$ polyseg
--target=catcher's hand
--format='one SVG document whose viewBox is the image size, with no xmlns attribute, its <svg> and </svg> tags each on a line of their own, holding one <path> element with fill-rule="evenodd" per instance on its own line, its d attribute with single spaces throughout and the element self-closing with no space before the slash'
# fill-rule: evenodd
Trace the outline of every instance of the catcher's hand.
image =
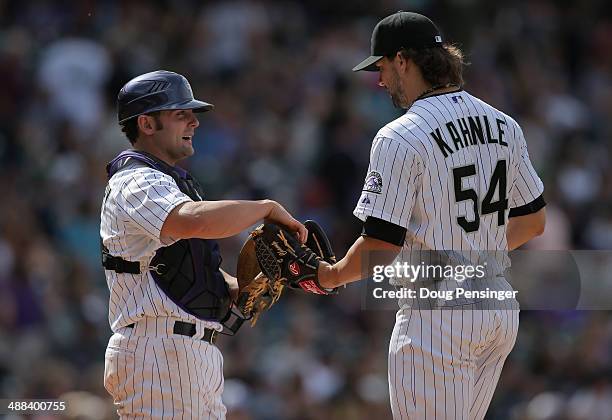
<svg viewBox="0 0 612 420">
<path fill-rule="evenodd" d="M 251 317 L 253 326 L 259 315 L 273 305 L 279 298 L 285 285 L 312 293 L 319 294 L 329 294 L 336 293 L 336 289 L 326 289 L 319 284 L 317 275 L 319 263 L 321 259 L 333 264 L 336 260 L 330 244 L 324 232 L 316 222 L 306 220 L 304 224 L 309 232 L 306 244 L 301 244 L 293 234 L 282 226 L 272 223 L 266 223 L 253 231 L 241 250 L 238 260 L 237 276 L 240 289 L 237 304 L 244 316 Z"/>
</svg>

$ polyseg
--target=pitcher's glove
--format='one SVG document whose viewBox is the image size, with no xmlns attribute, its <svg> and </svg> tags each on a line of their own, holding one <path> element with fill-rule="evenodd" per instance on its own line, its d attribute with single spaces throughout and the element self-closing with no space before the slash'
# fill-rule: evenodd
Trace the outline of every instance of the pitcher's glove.
<svg viewBox="0 0 612 420">
<path fill-rule="evenodd" d="M 320 259 L 335 264 L 336 259 L 327 236 L 320 226 L 315 221 L 307 221 L 303 223 L 309 232 L 307 242 L 303 244 L 288 230 L 284 227 L 273 223 L 265 223 L 253 231 L 241 250 L 238 260 L 237 276 L 239 285 L 239 293 L 237 301 L 237 305 L 244 315 L 251 318 L 252 326 L 256 322 L 259 315 L 264 311 L 268 309 L 279 299 L 284 287 L 298 288 L 311 293 L 327 295 L 337 293 L 337 289 L 326 289 L 319 284 L 317 275 Z"/>
</svg>

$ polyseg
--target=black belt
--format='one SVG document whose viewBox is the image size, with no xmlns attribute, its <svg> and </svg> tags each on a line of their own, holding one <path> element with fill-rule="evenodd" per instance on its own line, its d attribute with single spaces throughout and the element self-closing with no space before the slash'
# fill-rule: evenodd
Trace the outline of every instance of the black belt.
<svg viewBox="0 0 612 420">
<path fill-rule="evenodd" d="M 173 329 L 173 333 L 176 334 L 192 337 L 196 334 L 196 325 L 194 324 L 181 321 L 175 321 Z M 216 340 L 218 331 L 214 329 L 205 328 L 204 335 L 201 340 L 205 341 L 211 344 L 214 344 Z M 127 328 L 134 328 L 135 324 L 127 325 Z"/>
</svg>

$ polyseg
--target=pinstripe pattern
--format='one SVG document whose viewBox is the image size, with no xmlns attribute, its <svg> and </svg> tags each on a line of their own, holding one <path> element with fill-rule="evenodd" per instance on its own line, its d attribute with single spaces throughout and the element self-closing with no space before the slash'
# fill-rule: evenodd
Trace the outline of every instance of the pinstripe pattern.
<svg viewBox="0 0 612 420">
<path fill-rule="evenodd" d="M 413 310 L 406 308 L 398 311 L 389 349 L 389 387 L 393 417 L 397 419 L 483 419 L 490 402 L 505 360 L 514 345 L 518 328 L 518 310 L 475 310 L 471 309 L 437 310 Z"/>
<path fill-rule="evenodd" d="M 368 216 L 378 217 L 409 229 L 408 245 L 414 245 L 407 249 L 476 251 L 485 250 L 503 250 L 507 248 L 505 233 L 506 223 L 498 227 L 497 214 L 482 214 L 480 227 L 476 232 L 465 233 L 455 221 L 458 216 L 464 216 L 469 220 L 475 219 L 470 200 L 456 202 L 453 192 L 452 169 L 471 164 L 477 166 L 476 175 L 463 179 L 463 189 L 472 188 L 481 199 L 489 189 L 493 171 L 498 161 L 505 160 L 508 166 L 506 194 L 511 208 L 532 202 L 543 193 L 543 185 L 530 162 L 525 140 L 521 129 L 512 118 L 463 91 L 418 100 L 403 116 L 388 124 L 379 131 L 372 144 L 368 173 L 375 171 L 381 173 L 383 181 L 381 193 L 363 192 L 353 213 L 363 221 Z M 455 148 L 454 143 L 446 125 L 450 120 L 460 134 L 458 121 L 465 121 L 468 117 L 481 122 L 484 128 L 484 116 L 489 121 L 492 139 L 499 139 L 499 131 L 490 121 L 504 121 L 502 139 L 508 146 L 501 146 L 497 143 L 481 144 L 476 136 L 467 135 L 461 139 L 468 143 L 473 136 L 478 144 Z M 445 158 L 431 135 L 436 129 L 453 152 Z M 474 252 L 475 257 L 477 262 L 478 252 Z"/>
<path fill-rule="evenodd" d="M 200 340 L 205 328 L 222 329 L 221 324 L 200 320 L 182 310 L 160 290 L 146 268 L 158 248 L 175 242 L 170 238 L 160 239 L 161 228 L 168 214 L 178 205 L 192 199 L 180 191 L 171 177 L 136 161 L 132 161 L 110 179 L 102 206 L 100 234 L 111 255 L 119 256 L 129 261 L 140 261 L 142 274 L 136 275 L 105 270 L 110 295 L 109 304 L 109 323 L 114 333 L 108 344 L 105 360 L 105 387 L 113 398 L 121 418 L 129 419 L 137 417 L 145 418 L 216 419 L 225 418 L 225 408 L 221 400 L 223 388 L 222 355 L 216 347 Z M 196 324 L 196 335 L 192 338 L 173 334 L 174 323 L 178 320 Z M 124 328 L 135 323 L 135 329 Z"/>
<path fill-rule="evenodd" d="M 398 261 L 419 264 L 433 254 L 443 256 L 450 262 L 475 265 L 488 261 L 487 274 L 494 279 L 508 267 L 506 232 L 509 209 L 531 203 L 543 194 L 543 185 L 530 162 L 526 144 L 521 128 L 512 118 L 461 90 L 417 100 L 405 114 L 379 130 L 372 143 L 367 182 L 373 173 L 381 174 L 380 192 L 366 184 L 354 211 L 355 216 L 364 221 L 369 216 L 380 218 L 407 229 L 406 241 L 399 256 Z M 482 301 L 477 305 L 472 301 L 454 302 L 460 306 L 447 310 L 433 309 L 432 302 L 418 298 L 413 301 L 401 301 L 389 347 L 389 386 L 393 417 L 399 419 L 482 419 L 486 413 L 505 360 L 514 345 L 518 328 L 518 312 L 515 300 L 506 309 L 492 308 L 484 309 Z M 478 199 L 458 199 L 457 191 L 472 191 Z M 487 214 L 492 203 L 503 203 L 504 196 L 509 202 L 503 211 L 496 207 Z M 498 278 L 496 290 L 512 290 L 503 278 Z M 411 286 L 404 281 L 392 279 L 396 285 Z M 485 207 L 485 196 L 489 207 Z"/>
<path fill-rule="evenodd" d="M 215 346 L 201 340 L 178 336 L 171 332 L 176 318 L 144 319 L 133 328 L 122 328 L 111 337 L 106 351 L 104 381 L 106 389 L 113 396 L 117 411 L 122 419 L 142 418 L 161 419 L 225 419 L 226 410 L 221 399 L 223 387 L 223 362 L 221 353 Z"/>
<path fill-rule="evenodd" d="M 104 244 L 112 255 L 119 256 L 129 261 L 140 261 L 143 267 L 147 266 L 158 248 L 175 242 L 170 238 L 160 239 L 160 232 L 166 217 L 175 206 L 192 200 L 179 190 L 174 180 L 169 176 L 146 166 L 140 162 L 134 161 L 110 179 L 105 198 L 102 205 L 100 233 Z M 107 283 L 110 291 L 109 312 L 109 320 L 112 330 L 116 332 L 120 328 L 136 322 L 144 317 L 176 317 L 192 323 L 205 323 L 208 328 L 222 329 L 220 325 L 216 323 L 201 321 L 181 309 L 160 290 L 145 269 L 141 275 L 121 274 L 106 270 Z"/>
</svg>

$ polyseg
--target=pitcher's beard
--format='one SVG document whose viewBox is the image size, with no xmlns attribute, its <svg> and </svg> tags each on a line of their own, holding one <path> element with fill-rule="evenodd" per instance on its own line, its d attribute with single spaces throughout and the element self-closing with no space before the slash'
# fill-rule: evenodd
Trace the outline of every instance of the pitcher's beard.
<svg viewBox="0 0 612 420">
<path fill-rule="evenodd" d="M 399 92 L 395 93 L 389 93 L 391 97 L 392 102 L 394 106 L 395 107 L 399 109 L 406 109 L 408 108 L 406 98 Z"/>
</svg>

